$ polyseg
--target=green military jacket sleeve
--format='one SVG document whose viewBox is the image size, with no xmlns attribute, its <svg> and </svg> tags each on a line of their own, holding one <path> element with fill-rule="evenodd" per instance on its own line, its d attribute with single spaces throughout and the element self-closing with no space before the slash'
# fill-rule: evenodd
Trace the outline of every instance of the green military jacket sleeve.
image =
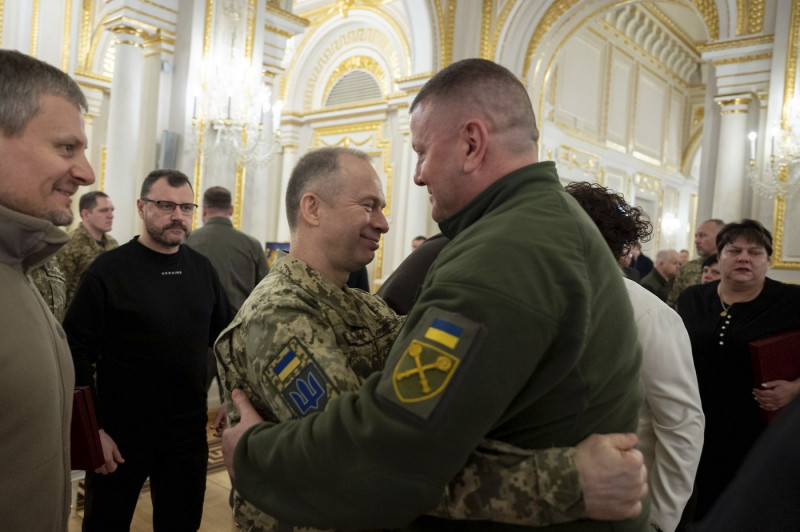
<svg viewBox="0 0 800 532">
<path fill-rule="evenodd" d="M 287 403 L 284 396 L 287 386 L 270 371 L 271 363 L 281 358 L 279 350 L 280 345 L 292 345 L 303 365 L 318 364 L 322 378 L 331 382 L 331 398 L 343 391 L 355 391 L 367 376 L 376 370 L 373 363 L 356 365 L 355 371 L 348 366 L 350 355 L 370 336 L 369 346 L 377 347 L 374 363 L 381 366 L 404 318 L 395 315 L 380 298 L 359 292 L 337 289 L 301 262 L 287 255 L 277 259 L 272 276 L 256 290 L 229 327 L 221 335 L 215 346 L 228 405 L 231 389 L 241 387 L 263 416 L 276 422 L 304 416 L 290 398 Z M 585 516 L 574 458 L 575 447 L 528 451 L 498 442 L 486 440 L 470 456 L 468 463 L 447 485 L 439 505 L 431 514 L 452 519 L 487 519 L 511 523 L 534 525 L 571 521 Z M 234 519 L 238 526 L 251 531 L 284 530 L 320 530 L 309 527 L 293 527 L 260 510 L 235 491 L 234 498 Z M 375 344 L 374 339 L 384 327 L 390 325 L 385 340 Z M 238 413 L 230 407 L 231 425 L 237 423 Z M 359 334 L 352 334 L 355 325 L 364 326 Z M 336 334 L 332 324 L 346 334 Z"/>
</svg>

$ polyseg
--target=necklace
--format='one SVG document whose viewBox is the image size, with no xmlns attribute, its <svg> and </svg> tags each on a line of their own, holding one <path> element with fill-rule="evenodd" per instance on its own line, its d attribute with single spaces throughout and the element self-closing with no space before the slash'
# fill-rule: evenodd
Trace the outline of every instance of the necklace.
<svg viewBox="0 0 800 532">
<path fill-rule="evenodd" d="M 726 304 L 721 295 L 720 289 L 718 284 L 717 290 L 718 296 L 723 310 L 719 313 L 721 317 L 725 317 L 728 315 L 728 311 L 734 303 L 727 305 Z"/>
</svg>

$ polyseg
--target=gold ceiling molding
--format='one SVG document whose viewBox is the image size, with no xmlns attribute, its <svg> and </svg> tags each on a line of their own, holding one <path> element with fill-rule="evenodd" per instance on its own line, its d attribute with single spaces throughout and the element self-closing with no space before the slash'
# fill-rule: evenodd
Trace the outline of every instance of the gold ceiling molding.
<svg viewBox="0 0 800 532">
<path fill-rule="evenodd" d="M 105 82 L 110 84 L 112 80 L 111 77 L 97 74 L 89 71 L 80 70 L 76 70 L 75 75 L 94 80 Z M 98 85 L 95 87 L 105 91 L 108 88 L 103 86 Z"/>
<path fill-rule="evenodd" d="M 270 0 L 266 7 L 266 11 L 282 18 L 288 19 L 297 24 L 307 27 L 310 22 L 308 19 L 303 17 L 284 10 L 280 9 L 278 2 L 275 2 L 275 6 Z M 293 36 L 291 33 L 289 36 Z"/>
<path fill-rule="evenodd" d="M 400 73 L 400 63 L 405 58 L 405 72 L 410 71 L 411 67 L 410 61 L 411 57 L 409 45 L 404 34 L 397 23 L 386 13 L 374 7 L 370 4 L 382 5 L 383 1 L 375 0 L 361 0 L 371 5 L 359 4 L 358 9 L 375 13 L 390 25 L 399 41 L 403 50 L 402 57 L 398 57 L 394 50 L 389 39 L 384 33 L 373 28 L 356 28 L 330 42 L 327 49 L 320 55 L 314 67 L 312 78 L 315 83 L 320 73 L 320 69 L 330 60 L 334 53 L 341 49 L 345 49 L 354 42 L 361 41 L 369 42 L 379 48 L 384 54 L 387 60 L 391 64 L 395 74 Z M 307 49 L 309 43 L 325 22 L 336 16 L 338 11 L 327 9 L 323 17 L 316 14 L 321 10 L 317 9 L 301 15 L 305 19 L 313 19 L 311 30 L 304 34 L 302 42 L 297 45 L 297 50 Z M 288 98 L 288 89 L 289 81 L 296 69 L 299 55 L 295 53 L 288 68 L 286 75 L 282 76 L 280 84 L 280 99 L 286 102 Z M 310 100 L 309 91 L 313 89 L 310 82 L 304 101 L 304 106 L 308 107 Z"/>
<path fill-rule="evenodd" d="M 303 103 L 303 110 L 308 111 L 312 106 L 312 99 L 314 91 L 326 66 L 340 53 L 345 51 L 355 43 L 360 42 L 366 42 L 372 44 L 384 52 L 389 62 L 394 64 L 395 69 L 400 67 L 397 63 L 401 60 L 394 51 L 388 37 L 382 32 L 375 28 L 362 28 L 353 29 L 340 36 L 329 44 L 323 53 L 319 55 L 305 88 Z M 282 99 L 286 100 L 286 95 L 282 93 Z M 293 64 L 292 70 L 297 66 Z"/>
<path fill-rule="evenodd" d="M 703 122 L 704 117 L 704 110 L 705 110 L 704 106 L 699 106 L 694 109 L 692 116 L 692 128 Z"/>
<path fill-rule="evenodd" d="M 684 151 L 681 157 L 680 166 L 681 172 L 688 177 L 691 169 L 686 166 L 690 164 L 689 157 L 696 153 L 697 146 L 701 141 L 703 129 L 702 127 L 698 127 L 691 135 Z"/>
<path fill-rule="evenodd" d="M 762 0 L 737 0 L 736 5 L 737 16 L 736 35 L 742 35 L 759 33 L 763 31 L 765 2 Z"/>
<path fill-rule="evenodd" d="M 749 105 L 752 99 L 748 97 L 743 97 L 741 98 L 731 98 L 727 99 L 717 100 L 717 102 L 722 108 L 727 107 L 737 105 L 735 106 L 741 105 L 745 105 L 745 106 Z"/>
<path fill-rule="evenodd" d="M 691 37 L 659 8 L 657 4 L 654 3 L 650 4 L 643 4 L 642 8 L 647 11 L 663 25 L 671 31 L 675 36 L 679 40 L 690 50 L 696 54 L 699 54 L 696 43 L 692 41 Z"/>
<path fill-rule="evenodd" d="M 377 106 L 384 106 L 389 104 L 387 97 L 382 99 L 341 105 L 328 107 L 303 113 L 298 113 L 295 115 L 305 118 L 312 118 L 321 115 L 327 115 L 333 112 L 337 112 L 351 110 L 360 110 L 362 112 L 348 113 L 348 118 L 374 115 L 381 110 L 374 107 Z"/>
<path fill-rule="evenodd" d="M 30 55 L 35 57 L 37 52 L 38 34 L 39 21 L 40 9 L 40 0 L 34 0 L 32 8 L 31 34 L 30 47 Z"/>
<path fill-rule="evenodd" d="M 740 78 L 745 75 L 749 75 L 770 74 L 772 70 L 760 70 L 758 71 L 742 72 L 738 72 L 734 74 L 720 75 L 716 76 L 717 80 L 729 78 Z"/>
<path fill-rule="evenodd" d="M 719 16 L 715 0 L 692 0 L 692 2 L 696 7 L 700 13 L 704 21 L 709 34 L 709 41 L 715 41 L 719 39 Z"/>
<path fill-rule="evenodd" d="M 245 43 L 245 56 L 248 60 L 252 60 L 255 37 L 256 7 L 256 0 L 249 0 L 247 16 L 247 29 Z"/>
<path fill-rule="evenodd" d="M 64 21 L 62 41 L 62 49 L 61 68 L 63 72 L 68 72 L 69 68 L 69 55 L 71 39 L 71 24 L 72 4 L 72 0 L 66 0 L 65 5 Z M 0 27 L 2 24 L 2 20 L 0 20 Z"/>
<path fill-rule="evenodd" d="M 204 64 L 208 61 L 210 51 L 212 31 L 214 4 L 214 0 L 206 0 L 203 41 L 203 50 L 202 54 Z M 203 90 L 205 90 L 206 79 L 202 79 Z"/>
<path fill-rule="evenodd" d="M 523 69 L 523 78 L 527 79 L 534 55 L 546 33 L 548 33 L 559 19 L 580 0 L 560 0 L 552 3 L 540 20 L 533 32 L 526 51 Z"/>
<path fill-rule="evenodd" d="M 482 0 L 482 6 L 480 46 L 480 57 L 484 59 L 491 59 L 491 45 L 490 41 L 493 9 L 493 0 Z"/>
<path fill-rule="evenodd" d="M 378 8 L 392 1 L 393 0 L 338 0 L 326 3 L 318 7 L 300 14 L 301 18 L 312 20 L 312 24 L 317 25 L 321 20 L 324 21 L 336 16 L 346 17 L 352 9 L 358 9 L 368 7 Z"/>
<path fill-rule="evenodd" d="M 490 47 L 489 57 L 493 59 L 497 56 L 497 46 L 500 41 L 503 29 L 504 29 L 508 18 L 511 12 L 517 3 L 517 0 L 508 0 L 504 6 L 498 19 L 495 28 L 495 34 L 490 44 L 491 48 Z"/>
<path fill-rule="evenodd" d="M 151 39 L 151 34 L 140 28 L 135 27 L 131 25 L 123 24 L 119 24 L 105 28 L 115 35 L 129 35 L 138 37 L 143 40 Z"/>
<path fill-rule="evenodd" d="M 322 96 L 322 101 L 325 102 L 334 84 L 340 80 L 345 74 L 354 70 L 362 70 L 367 72 L 373 76 L 378 82 L 384 94 L 389 93 L 389 88 L 386 81 L 386 76 L 379 63 L 372 58 L 367 56 L 351 56 L 344 61 L 331 73 Z"/>
<path fill-rule="evenodd" d="M 781 129 L 789 130 L 789 121 L 790 103 L 795 95 L 795 81 L 797 73 L 798 49 L 800 42 L 800 3 L 793 1 L 790 17 L 791 24 L 789 34 L 788 50 L 786 61 L 783 104 Z"/>
<path fill-rule="evenodd" d="M 103 23 L 105 25 L 113 24 L 117 20 L 124 21 L 143 28 L 150 32 L 154 32 L 160 30 L 171 35 L 175 36 L 175 31 L 166 28 L 175 28 L 175 21 L 173 21 L 158 17 L 144 11 L 128 7 L 121 7 L 106 14 Z M 122 12 L 135 14 L 145 18 L 164 23 L 165 27 L 160 27 L 140 19 L 134 19 L 127 15 L 117 15 Z"/>
<path fill-rule="evenodd" d="M 77 64 L 81 67 L 86 70 L 90 69 L 89 53 L 92 39 L 92 4 L 91 0 L 82 0 L 81 17 L 79 35 L 78 60 Z"/>
<path fill-rule="evenodd" d="M 400 78 L 397 78 L 397 82 L 399 83 L 419 80 L 428 78 L 432 77 L 436 73 L 431 71 L 432 72 L 426 72 Z"/>
<path fill-rule="evenodd" d="M 360 0 L 358 5 L 349 8 L 373 13 L 386 22 L 394 31 L 395 35 L 401 43 L 406 61 L 406 71 L 410 70 L 410 48 L 406 38 L 406 33 L 402 30 L 397 22 L 386 12 L 378 8 L 388 0 Z M 308 33 L 302 44 L 297 49 L 303 49 L 303 45 L 308 42 L 308 38 L 320 28 L 327 21 L 339 15 L 338 10 L 332 10 L 329 8 L 326 16 L 313 21 L 311 25 L 315 26 L 314 30 Z M 310 18 L 303 13 L 302 18 Z M 309 25 L 307 20 L 304 25 Z M 339 0 L 342 1 L 353 1 L 351 0 Z"/>
<path fill-rule="evenodd" d="M 753 61 L 757 61 L 772 58 L 772 52 L 767 52 L 765 53 L 747 56 L 735 57 L 717 60 L 712 61 L 712 65 L 717 66 L 731 64 L 744 63 Z"/>
<path fill-rule="evenodd" d="M 440 68 L 448 65 L 452 62 L 453 48 L 454 19 L 456 7 L 456 0 L 434 0 L 434 5 L 436 21 L 435 22 L 438 28 L 439 41 L 440 45 Z M 445 16 L 445 7 L 442 3 L 446 3 L 446 10 L 447 14 Z"/>
<path fill-rule="evenodd" d="M 295 35 L 288 31 L 272 26 L 268 24 L 265 24 L 264 28 L 269 32 L 279 35 L 288 39 L 293 37 Z"/>
<path fill-rule="evenodd" d="M 698 49 L 701 53 L 724 50 L 749 46 L 753 46 L 773 43 L 774 39 L 774 35 L 765 35 L 761 36 L 745 38 L 704 44 L 699 45 Z"/>
<path fill-rule="evenodd" d="M 3 24 L 4 18 L 5 4 L 5 0 L 0 0 L 0 42 L 2 42 Z"/>
<path fill-rule="evenodd" d="M 657 194 L 662 192 L 662 181 L 661 177 L 648 174 L 641 172 L 636 172 L 634 179 L 634 184 L 639 190 L 652 192 Z"/>
<path fill-rule="evenodd" d="M 178 12 L 178 11 L 158 3 L 151 0 L 140 0 L 141 2 L 158 8 L 168 12 L 177 16 Z"/>
</svg>

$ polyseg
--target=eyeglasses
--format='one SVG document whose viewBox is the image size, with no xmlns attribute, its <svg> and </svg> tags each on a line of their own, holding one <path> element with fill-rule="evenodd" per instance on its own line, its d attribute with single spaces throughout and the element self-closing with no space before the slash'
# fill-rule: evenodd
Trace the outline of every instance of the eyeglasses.
<svg viewBox="0 0 800 532">
<path fill-rule="evenodd" d="M 182 214 L 186 215 L 190 215 L 194 213 L 198 206 L 197 204 L 187 203 L 178 204 L 170 201 L 154 200 L 146 198 L 139 198 L 145 202 L 154 203 L 160 212 L 166 214 L 170 214 L 174 212 L 177 206 L 179 207 Z"/>
</svg>

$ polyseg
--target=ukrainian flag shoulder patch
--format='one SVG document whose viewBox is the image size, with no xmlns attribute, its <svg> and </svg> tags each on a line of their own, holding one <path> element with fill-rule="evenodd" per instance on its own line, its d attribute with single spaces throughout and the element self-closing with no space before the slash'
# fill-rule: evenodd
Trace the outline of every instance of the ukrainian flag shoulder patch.
<svg viewBox="0 0 800 532">
<path fill-rule="evenodd" d="M 283 348 L 275 359 L 267 368 L 267 376 L 272 385 L 276 388 L 282 400 L 286 404 L 296 417 L 304 417 L 311 413 L 324 410 L 331 397 L 332 386 L 324 371 L 317 363 L 303 344 L 296 338 L 292 338 Z"/>
<path fill-rule="evenodd" d="M 385 371 L 376 391 L 381 396 L 422 418 L 427 420 L 443 397 L 467 354 L 471 352 L 482 337 L 482 326 L 458 314 L 433 307 L 427 310 L 406 339 L 406 344 L 399 359 L 394 360 L 394 356 L 388 360 Z"/>
</svg>

